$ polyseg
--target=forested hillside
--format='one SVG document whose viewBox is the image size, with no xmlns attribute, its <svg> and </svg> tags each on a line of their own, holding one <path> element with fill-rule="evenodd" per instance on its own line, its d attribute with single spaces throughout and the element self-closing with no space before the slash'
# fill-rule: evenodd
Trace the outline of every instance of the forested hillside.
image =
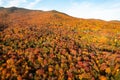
<svg viewBox="0 0 120 80">
<path fill-rule="evenodd" d="M 50 11 L 30 10 L 26 9 L 13 7 L 9 8 L 5 8 L 1 7 L 0 10 L 0 80 L 56 80 L 120 80 L 120 22 L 118 21 L 106 21 L 94 19 L 88 19 L 76 18 L 68 15 L 64 13 L 60 12 L 54 10 Z"/>
</svg>

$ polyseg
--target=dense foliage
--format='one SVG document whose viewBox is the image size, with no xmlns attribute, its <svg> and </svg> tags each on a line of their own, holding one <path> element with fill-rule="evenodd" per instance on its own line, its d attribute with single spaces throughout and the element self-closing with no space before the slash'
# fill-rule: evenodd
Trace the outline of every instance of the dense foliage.
<svg viewBox="0 0 120 80">
<path fill-rule="evenodd" d="M 42 11 L 28 11 L 23 9 L 19 11 L 19 9 L 15 10 L 17 11 L 6 13 L 8 17 L 2 17 L 0 22 L 5 25 L 1 25 L 1 26 L 5 26 L 6 25 L 8 27 L 2 27 L 0 34 L 0 80 L 20 80 L 24 79 L 31 80 L 42 80 L 40 79 L 46 80 L 44 79 L 53 80 L 120 80 L 120 22 L 107 22 L 99 20 L 87 20 L 74 18 L 69 16 L 65 14 L 60 13 L 56 11 L 40 12 Z M 3 22 L 2 18 L 6 19 L 4 23 Z M 4 12 L 2 11 L 0 14 Z M 9 16 L 9 20 L 7 20 L 8 18 Z"/>
</svg>

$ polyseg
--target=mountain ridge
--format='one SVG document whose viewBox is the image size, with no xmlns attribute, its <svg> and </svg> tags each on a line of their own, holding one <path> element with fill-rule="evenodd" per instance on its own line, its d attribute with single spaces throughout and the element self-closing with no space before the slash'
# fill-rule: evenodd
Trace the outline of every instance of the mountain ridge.
<svg viewBox="0 0 120 80">
<path fill-rule="evenodd" d="M 14 28 L 16 23 L 17 26 L 26 27 L 24 26 L 37 25 L 62 25 L 60 24 L 64 25 L 69 26 L 73 27 L 71 26 L 77 26 L 74 24 L 80 25 L 80 24 L 84 25 L 80 27 L 83 27 L 91 25 L 92 27 L 92 25 L 95 26 L 93 25 L 102 26 L 100 27 L 105 26 L 112 25 L 116 24 L 114 25 L 119 25 L 120 23 L 119 21 L 114 20 L 110 21 L 106 21 L 98 19 L 89 19 L 79 18 L 73 17 L 65 13 L 54 10 L 47 11 L 37 10 L 32 10 L 23 8 L 13 7 L 7 8 L 1 7 L 0 10 L 0 24 L 4 25 L 5 24 L 9 27 L 13 27 L 14 25 Z M 101 25 L 98 25 L 99 24 Z"/>
<path fill-rule="evenodd" d="M 4 9 L 8 10 L 12 12 L 18 10 L 22 10 L 26 11 L 24 10 L 29 11 L 33 11 L 44 12 L 48 12 L 59 13 L 63 14 L 67 16 L 70 16 L 70 15 L 67 14 L 63 12 L 60 12 L 56 10 L 47 10 L 49 11 L 40 10 L 30 9 L 17 7 L 10 7 L 6 8 L 4 7 L 0 7 L 0 10 Z M 96 20 L 105 21 L 107 20 L 98 19 L 90 18 L 86 20 Z M 120 22 L 119 20 L 111 20 L 106 22 L 112 22 L 112 21 L 116 22 Z M 82 18 L 71 16 L 71 17 L 77 18 L 80 19 L 84 19 L 86 18 Z"/>
</svg>

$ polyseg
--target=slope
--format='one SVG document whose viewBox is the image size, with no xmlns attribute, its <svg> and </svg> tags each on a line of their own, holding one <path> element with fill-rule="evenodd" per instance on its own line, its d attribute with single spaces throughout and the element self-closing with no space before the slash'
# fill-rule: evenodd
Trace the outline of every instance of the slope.
<svg viewBox="0 0 120 80">
<path fill-rule="evenodd" d="M 90 19 L 84 19 L 72 17 L 68 15 L 54 10 L 52 11 L 48 11 L 30 10 L 21 8 L 13 7 L 11 8 L 0 8 L 0 80 L 9 79 L 15 79 L 22 80 L 20 79 L 39 80 L 44 79 L 55 80 L 108 80 L 118 80 L 120 79 L 119 74 L 120 76 L 120 22 L 118 21 L 112 21 L 108 22 L 100 20 Z"/>
</svg>

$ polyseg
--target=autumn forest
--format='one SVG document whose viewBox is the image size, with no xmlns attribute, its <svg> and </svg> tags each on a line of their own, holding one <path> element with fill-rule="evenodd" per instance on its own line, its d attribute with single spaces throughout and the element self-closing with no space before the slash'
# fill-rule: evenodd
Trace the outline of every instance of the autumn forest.
<svg viewBox="0 0 120 80">
<path fill-rule="evenodd" d="M 76 18 L 55 10 L 49 11 L 36 10 L 32 10 L 21 8 L 14 7 L 8 8 L 6 8 L 0 7 L 0 80 L 120 80 L 120 21 L 105 21 L 97 19 L 90 19 Z"/>
</svg>

